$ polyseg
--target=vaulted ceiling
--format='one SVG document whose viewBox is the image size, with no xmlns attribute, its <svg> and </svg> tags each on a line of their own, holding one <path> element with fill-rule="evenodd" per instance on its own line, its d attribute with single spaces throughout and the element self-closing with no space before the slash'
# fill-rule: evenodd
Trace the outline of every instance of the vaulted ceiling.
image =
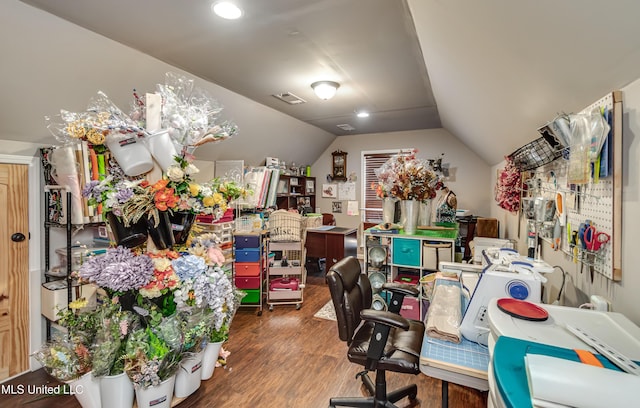
<svg viewBox="0 0 640 408">
<path fill-rule="evenodd" d="M 443 127 L 466 144 L 489 164 L 499 163 L 505 155 L 538 136 L 536 129 L 560 112 L 577 111 L 612 90 L 617 89 L 640 77 L 640 25 L 635 21 L 640 13 L 640 3 L 633 0 L 612 0 L 605 3 L 588 0 L 517 2 L 506 0 L 469 1 L 465 0 L 301 0 L 237 1 L 246 13 L 240 21 L 223 21 L 210 14 L 210 0 L 107 0 L 22 0 L 29 4 L 185 71 L 318 128 L 317 137 L 324 141 L 308 149 L 324 149 L 332 135 L 343 137 L 354 134 Z M 43 88 L 56 85 L 41 83 L 35 66 L 18 65 L 28 50 L 21 49 L 22 36 L 4 32 L 0 45 L 4 58 L 0 72 L 24 72 L 25 78 L 1 78 L 2 89 L 19 89 L 20 80 Z M 41 61 L 43 69 L 74 61 L 86 65 L 86 78 L 92 76 L 91 55 L 77 55 L 60 44 L 56 55 Z M 0 114 L 0 135 L 19 140 L 38 140 L 33 131 L 21 135 L 14 115 Z M 327 102 L 317 99 L 309 85 L 316 80 L 332 80 L 341 83 L 336 96 Z M 42 30 L 41 36 L 57 36 L 56 30 L 39 23 L 46 18 L 40 12 L 26 30 Z M 299 105 L 289 105 L 271 95 L 290 92 L 307 102 Z M 0 100 L 6 106 L 37 95 L 12 95 L 3 94 Z M 111 71 L 113 76 L 126 72 L 115 60 L 112 67 L 94 67 L 101 72 Z M 365 120 L 354 116 L 357 109 L 369 109 L 372 115 Z M 12 27 L 12 16 L 0 12 L 2 25 Z M 2 5 L 8 13 L 24 10 L 14 5 Z M 336 125 L 349 124 L 355 129 L 346 131 Z M 277 141 L 285 147 L 285 139 Z"/>
</svg>

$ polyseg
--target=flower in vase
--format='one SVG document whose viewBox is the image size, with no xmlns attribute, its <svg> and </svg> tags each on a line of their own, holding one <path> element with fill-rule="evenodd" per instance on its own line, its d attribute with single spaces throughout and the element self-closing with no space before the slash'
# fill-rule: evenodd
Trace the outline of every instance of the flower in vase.
<svg viewBox="0 0 640 408">
<path fill-rule="evenodd" d="M 173 375 L 178 368 L 181 353 L 179 344 L 182 341 L 178 319 L 170 318 L 162 320 L 158 326 L 153 329 L 149 327 L 132 332 L 126 343 L 124 359 L 124 369 L 136 388 L 146 388 L 150 386 L 156 386 Z M 168 325 L 175 326 L 170 330 L 160 328 Z"/>
<path fill-rule="evenodd" d="M 222 215 L 227 207 L 227 202 L 222 194 L 216 190 L 216 186 L 213 182 L 205 183 L 198 183 L 193 180 L 192 176 L 199 171 L 196 166 L 191 163 L 193 156 L 185 153 L 181 156 L 176 156 L 174 159 L 176 163 L 168 168 L 164 178 L 167 182 L 167 188 L 173 188 L 178 199 L 174 210 L 190 212 L 194 214 L 217 214 Z"/>
<path fill-rule="evenodd" d="M 152 278 L 150 282 L 139 290 L 139 294 L 142 299 L 152 300 L 153 302 L 146 305 L 158 308 L 161 316 L 168 316 L 174 313 L 176 309 L 176 304 L 174 300 L 174 291 L 180 287 L 180 280 L 172 265 L 172 261 L 179 258 L 180 255 L 176 252 L 171 250 L 161 250 L 163 251 L 149 252 L 148 255 L 153 261 L 154 267 Z"/>
<path fill-rule="evenodd" d="M 110 211 L 119 216 L 123 216 L 123 206 L 134 197 L 134 187 L 140 184 L 141 180 L 136 181 L 115 179 L 113 176 L 108 176 L 102 180 L 91 180 L 83 187 L 82 194 L 87 200 L 88 204 L 92 206 L 101 205 L 105 214 Z"/>
<path fill-rule="evenodd" d="M 389 197 L 388 191 L 385 190 L 384 185 L 380 182 L 373 182 L 375 183 L 371 183 L 371 190 L 375 191 L 377 197 L 382 199 L 383 198 Z"/>
<path fill-rule="evenodd" d="M 393 156 L 379 168 L 376 172 L 382 192 L 388 192 L 389 195 L 400 200 L 413 200 L 422 201 L 435 198 L 437 190 L 444 186 L 440 176 L 434 171 L 430 162 L 416 157 L 416 150 L 412 150 L 409 154 L 398 154 Z"/>
</svg>

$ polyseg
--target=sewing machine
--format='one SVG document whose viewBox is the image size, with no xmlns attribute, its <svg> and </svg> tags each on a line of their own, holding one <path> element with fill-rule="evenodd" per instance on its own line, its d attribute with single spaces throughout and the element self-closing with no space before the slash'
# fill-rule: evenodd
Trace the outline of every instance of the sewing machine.
<svg viewBox="0 0 640 408">
<path fill-rule="evenodd" d="M 503 298 L 507 297 L 537 303 L 541 302 L 542 285 L 547 280 L 541 273 L 553 272 L 553 267 L 541 260 L 535 260 L 521 256 L 515 250 L 508 248 L 490 248 L 483 251 L 483 260 L 484 268 L 473 291 L 460 325 L 460 332 L 468 340 L 484 345 L 488 345 L 489 326 L 487 314 L 487 308 L 490 300 L 494 298 Z"/>
</svg>

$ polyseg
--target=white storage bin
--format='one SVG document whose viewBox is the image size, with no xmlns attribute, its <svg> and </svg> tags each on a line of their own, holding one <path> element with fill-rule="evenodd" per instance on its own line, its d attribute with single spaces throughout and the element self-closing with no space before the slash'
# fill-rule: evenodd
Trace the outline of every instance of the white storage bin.
<svg viewBox="0 0 640 408">
<path fill-rule="evenodd" d="M 68 304 L 67 289 L 67 280 L 58 280 L 44 283 L 41 285 L 41 314 L 51 321 L 57 321 L 59 317 L 57 315 L 58 311 L 66 309 Z M 88 300 L 88 307 L 94 307 L 96 304 L 96 295 L 97 287 L 92 284 L 87 284 L 83 285 L 74 285 L 72 289 L 72 301 L 83 297 Z"/>
<path fill-rule="evenodd" d="M 452 243 L 431 243 L 425 242 L 423 245 L 423 258 L 422 267 L 426 269 L 437 270 L 439 262 L 452 262 Z"/>
</svg>

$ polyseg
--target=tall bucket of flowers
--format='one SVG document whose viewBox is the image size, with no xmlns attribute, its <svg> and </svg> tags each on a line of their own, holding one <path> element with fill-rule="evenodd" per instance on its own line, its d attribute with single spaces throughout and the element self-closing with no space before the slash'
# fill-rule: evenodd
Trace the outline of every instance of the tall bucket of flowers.
<svg viewBox="0 0 640 408">
<path fill-rule="evenodd" d="M 127 407 L 132 406 L 135 397 L 133 384 L 124 371 L 124 363 L 123 359 L 125 352 L 127 338 L 132 328 L 137 326 L 137 318 L 132 311 L 122 310 L 115 297 L 110 302 L 106 300 L 98 311 L 98 329 L 92 349 L 93 359 L 93 375 L 100 380 L 100 392 L 102 407 Z"/>
<path fill-rule="evenodd" d="M 211 183 L 198 183 L 193 180 L 193 175 L 199 172 L 198 168 L 192 163 L 194 156 L 183 151 L 182 155 L 174 157 L 174 164 L 168 167 L 165 177 L 168 181 L 167 187 L 173 189 L 177 197 L 177 203 L 171 210 L 169 216 L 175 244 L 180 245 L 185 244 L 198 214 L 213 215 L 213 220 L 218 219 L 226 210 L 227 204 L 222 194 L 216 190 L 216 186 Z"/>
<path fill-rule="evenodd" d="M 230 272 L 224 270 L 225 257 L 219 247 L 219 238 L 214 234 L 201 234 L 195 238 L 188 249 L 189 255 L 185 256 L 174 264 L 181 281 L 180 287 L 176 292 L 176 302 L 181 309 L 194 311 L 198 315 L 198 319 L 207 322 L 202 344 L 204 348 L 200 373 L 200 379 L 205 380 L 211 378 L 222 345 L 222 341 L 228 339 L 228 328 L 231 319 L 239 303 L 238 297 L 233 287 Z M 218 345 L 212 345 L 213 340 L 220 341 Z"/>
<path fill-rule="evenodd" d="M 173 399 L 176 374 L 180 361 L 180 351 L 182 336 L 178 319 L 174 316 L 162 318 L 159 322 L 150 322 L 146 328 L 137 330 L 131 333 L 127 342 L 125 360 L 125 371 L 134 384 L 137 406 L 141 408 L 169 408 Z"/>
<path fill-rule="evenodd" d="M 183 341 L 183 356 L 178 370 L 176 376 L 175 391 L 175 396 L 179 398 L 187 397 L 196 391 L 201 386 L 201 378 L 202 362 L 204 351 L 203 347 L 208 329 L 212 321 L 212 317 L 207 315 L 203 309 L 190 309 L 182 311 L 179 315 L 182 323 L 182 328 L 184 336 Z"/>
<path fill-rule="evenodd" d="M 401 201 L 403 230 L 405 234 L 416 234 L 421 204 L 426 203 L 435 198 L 437 190 L 443 187 L 443 182 L 433 169 L 432 164 L 427 160 L 416 158 L 417 149 L 406 153 L 401 153 L 393 156 L 376 171 L 380 187 L 384 191 L 388 191 L 389 196 Z M 425 215 L 424 221 L 428 222 Z"/>
<path fill-rule="evenodd" d="M 130 218 L 125 219 L 123 209 L 126 203 L 134 197 L 134 192 L 141 181 L 132 181 L 124 179 L 117 179 L 112 176 L 108 176 L 100 180 L 93 180 L 88 182 L 84 187 L 82 193 L 84 197 L 88 199 L 88 204 L 99 208 L 110 227 L 117 245 L 133 248 L 143 244 L 147 241 L 147 225 L 146 220 L 140 218 L 134 221 Z"/>
</svg>

